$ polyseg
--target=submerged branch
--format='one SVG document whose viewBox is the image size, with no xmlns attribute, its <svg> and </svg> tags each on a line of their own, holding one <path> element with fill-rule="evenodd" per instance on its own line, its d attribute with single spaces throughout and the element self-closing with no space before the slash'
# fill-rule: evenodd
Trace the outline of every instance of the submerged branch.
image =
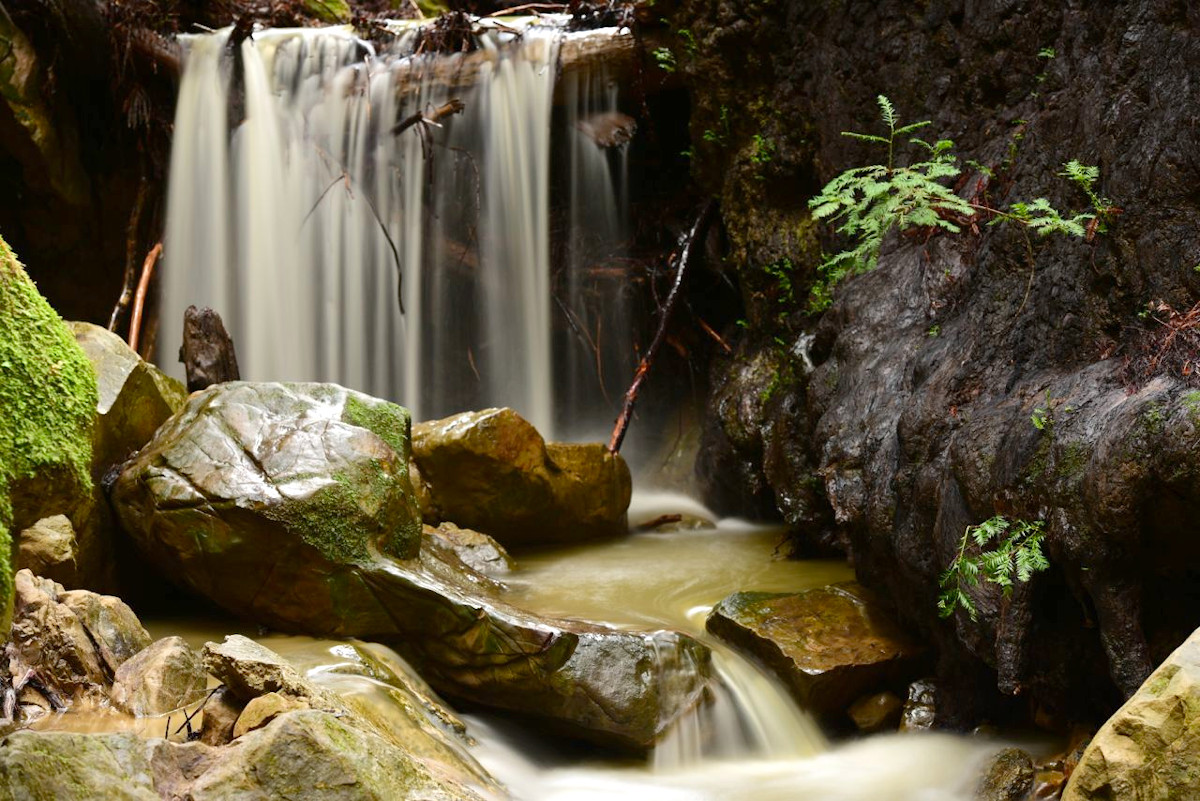
<svg viewBox="0 0 1200 801">
<path fill-rule="evenodd" d="M 716 200 L 709 200 L 689 232 L 679 256 L 677 269 L 672 287 L 664 304 L 658 328 L 653 339 L 638 366 L 631 384 L 625 395 L 624 405 L 614 427 L 608 446 L 609 453 L 617 453 L 621 446 L 635 406 L 639 390 L 665 337 L 669 322 L 680 295 L 680 290 L 688 267 L 691 263 L 696 243 L 705 237 L 716 210 Z"/>
</svg>

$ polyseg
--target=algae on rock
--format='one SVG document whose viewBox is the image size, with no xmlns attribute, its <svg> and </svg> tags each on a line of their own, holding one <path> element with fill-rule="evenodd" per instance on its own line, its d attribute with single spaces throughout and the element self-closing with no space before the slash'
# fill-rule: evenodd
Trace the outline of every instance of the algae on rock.
<svg viewBox="0 0 1200 801">
<path fill-rule="evenodd" d="M 90 473 L 97 392 L 95 374 L 67 326 L 39 293 L 6 243 L 0 238 L 0 596 L 3 600 L 0 631 L 6 631 L 11 617 L 12 589 L 11 551 L 12 533 L 54 514 L 65 514 L 76 522 L 90 510 L 92 486 Z"/>
</svg>

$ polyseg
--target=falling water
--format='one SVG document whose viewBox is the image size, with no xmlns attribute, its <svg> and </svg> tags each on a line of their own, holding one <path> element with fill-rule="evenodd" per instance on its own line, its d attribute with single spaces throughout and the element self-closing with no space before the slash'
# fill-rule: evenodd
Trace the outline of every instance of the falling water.
<svg viewBox="0 0 1200 801">
<path fill-rule="evenodd" d="M 223 315 L 238 348 L 243 377 L 259 380 L 327 380 L 405 403 L 419 419 L 492 405 L 511 405 L 549 434 L 558 404 L 584 403 L 570 376 L 555 398 L 554 355 L 571 354 L 568 325 L 555 326 L 551 255 L 551 141 L 559 46 L 567 37 L 622 35 L 613 30 L 567 35 L 559 26 L 524 20 L 482 32 L 476 54 L 413 54 L 411 33 L 381 51 L 344 29 L 262 31 L 231 47 L 229 31 L 186 38 L 188 54 L 179 97 L 171 168 L 165 253 L 162 361 L 175 372 L 181 314 L 188 304 L 211 306 Z M 607 249 L 623 235 L 623 183 L 608 166 L 609 156 L 593 142 L 581 144 L 571 135 L 570 197 L 562 199 L 576 226 L 599 220 L 587 237 Z M 567 77 L 567 127 L 584 114 L 616 104 L 614 83 L 585 71 Z M 572 233 L 559 305 L 567 316 L 593 321 L 573 275 L 595 257 Z M 432 112 L 452 99 L 464 103 L 463 113 L 393 133 L 398 121 Z M 604 313 L 608 330 L 628 330 L 621 302 Z M 610 334 L 605 347 L 629 364 L 630 340 Z M 612 354 L 595 361 L 594 370 L 617 370 Z"/>
</svg>

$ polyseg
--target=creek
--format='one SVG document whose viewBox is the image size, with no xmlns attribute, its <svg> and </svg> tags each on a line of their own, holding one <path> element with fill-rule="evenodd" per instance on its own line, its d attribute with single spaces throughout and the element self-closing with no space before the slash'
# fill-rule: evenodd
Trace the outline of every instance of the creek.
<svg viewBox="0 0 1200 801">
<path fill-rule="evenodd" d="M 515 407 L 549 438 L 595 437 L 594 422 L 609 420 L 634 364 L 632 280 L 622 253 L 629 235 L 628 131 L 596 133 L 621 117 L 622 87 L 602 63 L 567 70 L 559 61 L 629 33 L 611 29 L 567 34 L 564 19 L 531 18 L 484 25 L 470 54 L 439 55 L 423 51 L 415 28 L 397 24 L 389 45 L 364 42 L 345 29 L 261 31 L 236 44 L 228 31 L 186 38 L 188 55 L 179 98 L 170 176 L 163 320 L 178 321 L 186 304 L 210 305 L 226 317 L 248 380 L 328 380 L 406 404 L 420 420 L 493 404 Z M 736 590 L 797 591 L 852 577 L 844 563 L 776 559 L 780 531 L 735 520 L 634 534 L 625 540 L 518 556 L 518 569 L 506 578 L 508 601 L 537 613 L 584 619 L 627 629 L 673 629 L 691 634 L 712 648 L 717 677 L 710 702 L 685 717 L 646 761 L 629 761 L 553 739 L 498 713 L 472 712 L 465 717 L 478 744 L 473 755 L 519 798 L 810 799 L 945 801 L 969 799 L 980 761 L 995 745 L 951 735 L 881 735 L 834 746 L 773 677 L 705 632 L 704 619 L 713 605 Z M 391 703 L 384 688 L 334 672 L 339 644 L 310 638 L 271 636 L 259 639 L 338 692 L 372 694 L 382 708 Z M 683 495 L 636 494 L 631 526 L 673 512 L 704 522 L 716 517 Z M 55 720 L 54 727 L 160 730 L 166 721 L 80 713 Z M 172 620 L 151 624 L 155 634 L 180 634 L 196 645 L 229 633 L 227 624 Z M 178 343 L 169 324 L 158 350 L 173 362 Z M 432 121 L 435 110 L 461 100 L 463 113 Z M 397 133 L 394 126 L 416 113 L 431 119 Z M 552 218 L 566 221 L 565 232 L 553 233 Z"/>
</svg>

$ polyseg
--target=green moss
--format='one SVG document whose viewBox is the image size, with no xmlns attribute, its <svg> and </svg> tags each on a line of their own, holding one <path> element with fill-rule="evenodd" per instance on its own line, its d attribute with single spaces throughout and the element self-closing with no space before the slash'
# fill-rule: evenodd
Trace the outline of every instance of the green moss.
<svg viewBox="0 0 1200 801">
<path fill-rule="evenodd" d="M 1185 394 L 1182 399 L 1184 405 L 1194 426 L 1200 426 L 1200 391 L 1193 390 Z"/>
<path fill-rule="evenodd" d="M 351 16 L 351 10 L 346 0 L 304 0 L 304 8 L 308 13 L 321 20 L 332 23 L 347 22 Z"/>
<path fill-rule="evenodd" d="M 407 410 L 397 405 L 383 401 L 377 401 L 373 404 L 369 404 L 351 395 L 346 400 L 342 418 L 344 422 L 364 428 L 376 434 L 395 450 L 405 462 L 410 456 L 410 435 L 411 419 Z"/>
<path fill-rule="evenodd" d="M 25 518 L 43 511 L 46 500 L 61 496 L 66 504 L 91 495 L 92 436 L 98 399 L 95 372 L 69 329 L 39 293 L 5 242 L 0 238 L 0 529 L 0 597 L 6 598 L 0 630 L 6 631 L 11 607 L 11 528 L 36 522 Z M 55 509 L 69 514 L 73 509 Z"/>
</svg>

